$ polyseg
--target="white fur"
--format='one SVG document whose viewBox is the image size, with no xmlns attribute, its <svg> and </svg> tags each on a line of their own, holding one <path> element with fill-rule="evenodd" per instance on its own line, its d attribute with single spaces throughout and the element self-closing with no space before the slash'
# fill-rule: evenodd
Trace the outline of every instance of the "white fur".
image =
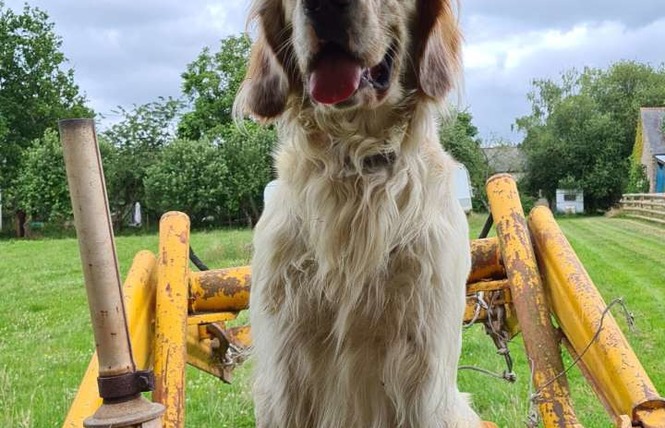
<svg viewBox="0 0 665 428">
<path fill-rule="evenodd" d="M 369 428 L 402 427 L 421 428 L 478 426 L 478 419 L 456 387 L 457 364 L 461 346 L 461 323 L 465 301 L 465 282 L 470 265 L 467 222 L 452 189 L 454 161 L 442 150 L 437 139 L 433 108 L 421 105 L 398 136 L 401 149 L 392 174 L 381 171 L 364 175 L 349 164 L 348 156 L 364 143 L 341 141 L 334 148 L 312 139 L 297 125 L 287 120 L 281 129 L 282 145 L 276 158 L 281 184 L 255 230 L 252 291 L 250 307 L 256 365 L 255 403 L 258 427 L 365 427 Z"/>
<path fill-rule="evenodd" d="M 318 106 L 308 100 L 305 91 L 270 84 L 284 81 L 285 69 L 275 69 L 274 52 L 265 41 L 283 34 L 281 29 L 255 45 L 254 61 L 237 102 L 240 109 L 254 106 L 271 114 L 286 100 L 277 120 L 280 142 L 275 158 L 280 183 L 255 229 L 250 310 L 256 372 L 254 392 L 258 428 L 477 428 L 481 423 L 456 385 L 465 295 L 465 283 L 471 264 L 466 218 L 453 192 L 454 161 L 442 149 L 437 136 L 440 95 L 451 83 L 428 79 L 422 90 L 402 85 L 415 79 L 394 79 L 389 94 L 381 101 L 367 90 L 356 98 L 357 108 L 339 110 Z M 408 51 L 411 18 L 417 0 L 379 0 L 357 3 L 380 10 L 391 19 L 400 50 L 395 61 L 395 73 L 423 78 L 436 75 L 428 70 L 408 74 L 415 60 Z M 458 37 L 454 19 L 444 14 L 433 33 L 446 38 L 426 44 L 441 75 L 456 69 Z M 272 21 L 267 11 L 277 10 L 278 0 L 256 0 L 265 31 Z M 299 1 L 281 0 L 287 17 L 296 14 Z M 295 53 L 302 73 L 307 73 L 308 52 Z M 393 154 L 385 164 L 366 163 L 381 153 Z M 298 30 L 299 20 L 293 21 L 295 34 L 311 34 Z M 454 52 L 438 46 L 449 42 Z M 365 31 L 385 31 L 386 25 Z"/>
</svg>

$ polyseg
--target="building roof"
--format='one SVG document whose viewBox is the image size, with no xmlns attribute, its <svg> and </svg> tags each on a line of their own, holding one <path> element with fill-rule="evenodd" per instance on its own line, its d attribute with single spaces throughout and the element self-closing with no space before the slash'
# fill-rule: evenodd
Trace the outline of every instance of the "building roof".
<svg viewBox="0 0 665 428">
<path fill-rule="evenodd" d="M 520 173 L 526 171 L 526 156 L 519 146 L 510 146 L 504 145 L 502 146 L 483 148 L 483 151 L 490 167 L 495 173 Z"/>
<path fill-rule="evenodd" d="M 650 151 L 652 155 L 665 154 L 665 137 L 663 134 L 663 120 L 665 117 L 665 107 L 640 108 L 640 116 L 642 124 L 642 131 L 644 146 L 646 148 Z"/>
</svg>

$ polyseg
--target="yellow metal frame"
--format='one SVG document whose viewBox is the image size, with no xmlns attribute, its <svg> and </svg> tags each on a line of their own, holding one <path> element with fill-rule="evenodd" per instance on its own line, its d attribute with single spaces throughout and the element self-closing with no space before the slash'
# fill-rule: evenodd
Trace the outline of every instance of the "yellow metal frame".
<svg viewBox="0 0 665 428">
<path fill-rule="evenodd" d="M 586 350 L 581 360 L 582 371 L 618 427 L 626 428 L 636 424 L 645 428 L 665 428 L 665 401 L 658 393 L 611 315 L 605 315 L 601 332 L 595 337 L 606 305 L 547 208 L 537 207 L 526 220 L 522 210 L 514 181 L 508 175 L 498 175 L 487 181 L 490 207 L 497 226 L 497 237 L 473 241 L 471 247 L 472 269 L 467 286 L 467 304 L 464 323 L 488 321 L 487 311 L 479 305 L 480 296 L 486 293 L 495 297 L 492 302 L 505 310 L 505 327 L 511 337 L 522 332 L 527 353 L 533 362 L 534 385 L 539 393 L 537 403 L 545 428 L 581 426 L 575 417 L 559 353 L 562 342 L 574 357 Z M 167 213 L 160 223 L 160 240 L 158 257 L 147 251 L 137 253 L 124 285 L 129 331 L 137 367 L 141 369 L 154 368 L 156 387 L 153 398 L 166 406 L 162 422 L 164 427 L 184 427 L 185 369 L 186 362 L 228 382 L 232 366 L 224 358 L 227 347 L 249 347 L 251 342 L 249 327 L 226 328 L 225 323 L 236 318 L 238 312 L 248 308 L 251 271 L 248 266 L 191 273 L 188 267 L 189 219 L 182 213 Z M 100 406 L 96 382 L 98 369 L 97 358 L 93 356 L 63 426 L 67 428 L 82 427 L 84 420 Z M 559 331 L 552 326 L 551 315 L 557 320 Z"/>
<path fill-rule="evenodd" d="M 581 359 L 582 372 L 618 426 L 627 418 L 646 427 L 665 427 L 665 401 L 659 394 L 611 314 L 603 315 L 606 304 L 555 221 L 550 210 L 544 207 L 536 207 L 530 215 L 529 225 L 539 257 L 540 270 L 547 285 L 546 289 L 552 312 L 560 325 L 567 346 L 575 358 L 591 343 Z M 602 319 L 602 328 L 596 336 Z"/>
<path fill-rule="evenodd" d="M 247 308 L 249 297 L 249 267 L 191 273 L 188 268 L 189 222 L 187 216 L 181 213 L 166 213 L 160 223 L 160 259 L 148 250 L 140 251 L 135 257 L 123 286 L 123 290 L 130 337 L 135 361 L 138 369 L 154 368 L 156 384 L 153 399 L 165 405 L 166 409 L 162 422 L 164 427 L 184 427 L 185 362 L 220 378 L 228 375 L 220 361 L 213 351 L 215 340 L 206 330 L 206 326 L 214 324 L 224 326 L 226 322 L 236 319 L 238 310 Z M 97 355 L 93 355 L 63 424 L 63 428 L 83 428 L 83 421 L 95 412 L 103 403 L 98 393 L 97 380 L 99 369 Z M 239 346 L 250 347 L 251 339 L 248 327 L 225 329 L 227 337 Z"/>
<path fill-rule="evenodd" d="M 184 428 L 185 416 L 185 366 L 187 359 L 187 338 L 189 251 L 189 218 L 183 213 L 170 212 L 163 216 L 160 224 L 159 255 L 157 274 L 156 308 L 155 313 L 154 370 L 156 384 L 153 396 L 154 401 L 164 404 L 166 410 L 163 419 L 163 428 Z"/>
<path fill-rule="evenodd" d="M 136 254 L 123 287 L 125 302 L 129 324 L 129 332 L 136 365 L 140 369 L 145 369 L 152 366 L 151 358 L 154 333 L 151 322 L 154 320 L 156 259 L 153 253 L 144 250 Z M 97 410 L 102 403 L 98 393 L 97 380 L 99 369 L 96 353 L 92 357 L 63 425 L 64 428 L 79 428 L 83 426 L 83 421 Z"/>
</svg>

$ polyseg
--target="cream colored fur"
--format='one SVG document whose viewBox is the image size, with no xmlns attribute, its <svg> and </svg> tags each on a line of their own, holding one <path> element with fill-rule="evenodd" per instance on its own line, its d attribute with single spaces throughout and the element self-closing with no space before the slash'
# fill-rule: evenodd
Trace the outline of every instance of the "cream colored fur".
<svg viewBox="0 0 665 428">
<path fill-rule="evenodd" d="M 250 321 L 252 326 L 256 374 L 254 392 L 258 428 L 463 428 L 480 426 L 478 418 L 457 388 L 457 365 L 461 350 L 461 325 L 465 303 L 465 282 L 470 266 L 467 222 L 453 191 L 454 160 L 442 150 L 437 134 L 440 101 L 395 83 L 395 88 L 383 103 L 372 103 L 370 108 L 335 110 L 312 105 L 304 95 L 291 92 L 276 121 L 280 139 L 275 161 L 280 184 L 255 229 Z M 387 163 L 367 166 L 367 159 L 381 153 L 392 154 Z M 238 103 L 247 103 L 247 86 Z M 266 52 L 255 53 L 254 58 L 265 58 Z"/>
</svg>

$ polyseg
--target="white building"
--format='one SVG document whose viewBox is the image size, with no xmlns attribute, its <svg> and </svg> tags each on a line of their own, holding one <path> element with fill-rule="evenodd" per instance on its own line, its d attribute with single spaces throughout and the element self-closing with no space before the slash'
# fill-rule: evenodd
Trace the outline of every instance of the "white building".
<svg viewBox="0 0 665 428">
<path fill-rule="evenodd" d="M 556 189 L 556 212 L 568 214 L 579 214 L 584 213 L 584 196 L 582 190 L 566 189 Z"/>
</svg>

